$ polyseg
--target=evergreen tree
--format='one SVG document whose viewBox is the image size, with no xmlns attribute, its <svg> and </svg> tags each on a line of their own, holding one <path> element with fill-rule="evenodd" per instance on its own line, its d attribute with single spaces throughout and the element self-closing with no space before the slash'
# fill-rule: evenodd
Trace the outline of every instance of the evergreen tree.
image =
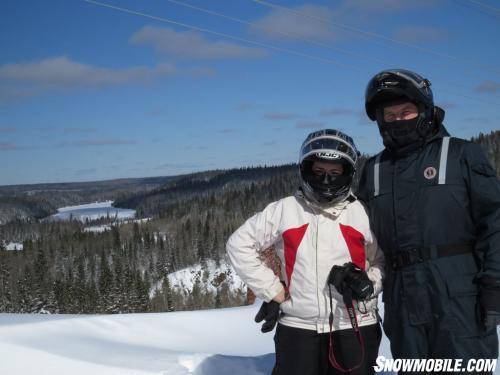
<svg viewBox="0 0 500 375">
<path fill-rule="evenodd" d="M 113 275 L 108 260 L 104 252 L 101 255 L 100 265 L 99 286 L 99 292 L 100 296 L 99 301 L 99 308 L 101 312 L 109 313 L 116 307 L 113 305 L 114 301 L 111 296 L 113 285 Z"/>
<path fill-rule="evenodd" d="M 12 288 L 10 275 L 10 271 L 8 263 L 4 260 L 4 256 L 0 253 L 0 311 L 5 313 L 14 312 L 14 309 L 12 297 Z"/>
<path fill-rule="evenodd" d="M 111 229 L 113 240 L 113 248 L 116 249 L 120 249 L 121 247 L 121 242 L 120 233 L 119 229 L 117 225 L 113 225 L 112 224 Z"/>
</svg>

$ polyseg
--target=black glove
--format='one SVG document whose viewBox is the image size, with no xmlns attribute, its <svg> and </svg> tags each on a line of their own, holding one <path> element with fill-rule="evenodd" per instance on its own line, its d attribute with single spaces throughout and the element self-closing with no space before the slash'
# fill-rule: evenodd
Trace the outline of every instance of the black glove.
<svg viewBox="0 0 500 375">
<path fill-rule="evenodd" d="M 265 333 L 273 330 L 278 320 L 280 313 L 280 304 L 273 300 L 269 302 L 263 302 L 258 312 L 255 317 L 255 322 L 259 323 L 263 320 L 265 321 L 261 328 L 261 332 Z"/>
<path fill-rule="evenodd" d="M 498 325 L 500 325 L 500 280 L 485 276 L 479 280 L 480 287 L 479 288 L 479 299 L 478 303 L 479 311 L 479 316 L 480 322 L 487 331 L 494 328 Z"/>
<path fill-rule="evenodd" d="M 347 293 L 351 293 L 352 297 L 357 300 L 366 300 L 373 294 L 374 290 L 372 281 L 368 277 L 366 272 L 351 262 L 345 264 L 342 266 L 334 265 L 331 270 L 328 279 L 328 283 L 334 286 L 340 294 L 344 296 Z"/>
</svg>

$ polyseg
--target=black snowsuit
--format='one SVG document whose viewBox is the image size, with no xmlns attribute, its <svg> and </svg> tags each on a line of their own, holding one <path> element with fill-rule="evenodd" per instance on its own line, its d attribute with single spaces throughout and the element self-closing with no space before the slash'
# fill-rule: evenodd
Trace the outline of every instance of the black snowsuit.
<svg viewBox="0 0 500 375">
<path fill-rule="evenodd" d="M 442 124 L 438 132 L 422 147 L 406 156 L 396 157 L 386 150 L 367 161 L 361 180 L 358 196 L 367 205 L 372 228 L 386 257 L 386 274 L 383 293 L 385 312 L 383 328 L 390 341 L 393 358 L 461 358 L 465 361 L 472 358 L 498 358 L 498 340 L 496 328 L 487 331 L 478 323 L 476 305 L 480 288 L 476 280 L 484 275 L 500 279 L 500 186 L 499 181 L 479 146 L 464 140 L 450 137 Z"/>
</svg>

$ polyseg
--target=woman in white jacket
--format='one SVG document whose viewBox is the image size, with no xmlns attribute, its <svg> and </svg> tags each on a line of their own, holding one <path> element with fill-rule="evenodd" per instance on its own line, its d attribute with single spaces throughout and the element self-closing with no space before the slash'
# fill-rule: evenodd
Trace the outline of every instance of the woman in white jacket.
<svg viewBox="0 0 500 375">
<path fill-rule="evenodd" d="M 300 155 L 300 187 L 296 194 L 271 203 L 261 212 L 248 219 L 228 240 L 227 251 L 233 267 L 256 296 L 264 301 L 255 321 L 265 320 L 262 331 L 271 331 L 278 320 L 275 337 L 276 363 L 272 375 L 372 374 L 381 337 L 377 308 L 377 295 L 381 292 L 383 273 L 383 256 L 371 231 L 365 209 L 350 191 L 358 154 L 352 138 L 339 131 L 327 129 L 311 133 L 302 144 Z M 259 253 L 273 245 L 281 263 L 281 277 L 276 276 L 259 257 Z"/>
</svg>

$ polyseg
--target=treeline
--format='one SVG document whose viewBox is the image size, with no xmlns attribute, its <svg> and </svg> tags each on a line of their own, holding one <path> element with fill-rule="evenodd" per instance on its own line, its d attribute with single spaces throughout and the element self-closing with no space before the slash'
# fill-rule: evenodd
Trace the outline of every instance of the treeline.
<svg viewBox="0 0 500 375">
<path fill-rule="evenodd" d="M 26 196 L 0 197 L 0 225 L 16 219 L 22 219 L 26 220 L 43 218 L 56 212 L 56 207 L 52 204 L 44 199 Z"/>
<path fill-rule="evenodd" d="M 213 193 L 222 193 L 230 191 L 238 191 L 248 186 L 268 180 L 275 175 L 286 175 L 288 179 L 293 179 L 289 182 L 296 182 L 297 167 L 296 163 L 282 166 L 261 166 L 244 168 L 222 171 L 212 171 L 193 174 L 182 177 L 163 187 L 144 194 L 125 194 L 117 198 L 114 203 L 115 207 L 131 208 L 137 210 L 139 216 L 145 217 L 158 216 L 173 202 L 180 200 L 184 201 L 202 196 L 206 196 Z"/>
<path fill-rule="evenodd" d="M 486 134 L 480 133 L 478 137 L 472 138 L 472 141 L 478 143 L 482 147 L 486 154 L 490 162 L 495 169 L 498 177 L 500 174 L 500 130 L 496 130 Z"/>
</svg>

